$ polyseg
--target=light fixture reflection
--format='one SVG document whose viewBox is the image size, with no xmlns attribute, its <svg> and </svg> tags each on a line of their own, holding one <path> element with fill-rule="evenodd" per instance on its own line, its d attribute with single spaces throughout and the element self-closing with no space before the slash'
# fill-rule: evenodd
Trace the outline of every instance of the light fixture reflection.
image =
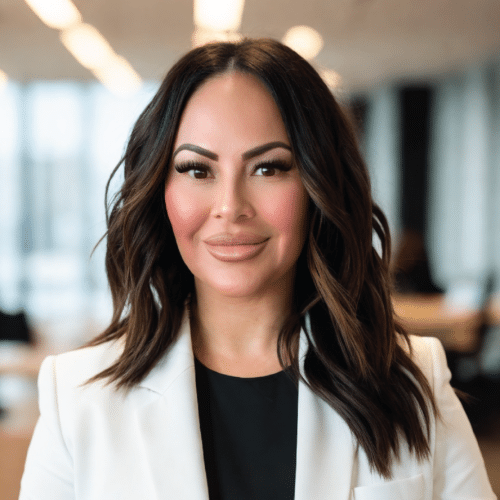
<svg viewBox="0 0 500 500">
<path fill-rule="evenodd" d="M 87 24 L 80 24 L 60 33 L 60 37 L 62 42 L 68 50 L 77 60 L 81 64 L 92 71 L 96 78 L 113 93 L 121 97 L 127 97 L 133 94 L 141 87 L 142 81 L 139 75 L 125 58 L 117 55 L 107 41 L 95 27 Z"/>
<path fill-rule="evenodd" d="M 92 70 L 94 74 L 104 86 L 113 93 L 121 97 L 127 97 L 138 91 L 141 86 L 142 82 L 141 78 L 126 59 L 120 56 L 115 56 L 105 67 Z"/>
<path fill-rule="evenodd" d="M 339 73 L 333 70 L 324 68 L 319 71 L 322 78 L 328 87 L 332 89 L 336 89 L 342 86 L 342 78 Z"/>
<path fill-rule="evenodd" d="M 213 32 L 220 32 L 229 31 L 235 32 L 239 30 L 241 22 L 244 6 L 244 0 L 194 0 L 194 22 L 195 26 Z"/>
<path fill-rule="evenodd" d="M 61 31 L 59 35 L 62 43 L 81 65 L 92 71 L 95 76 L 111 91 L 117 95 L 124 97 L 135 93 L 140 87 L 142 83 L 141 78 L 126 59 L 116 54 L 109 43 L 96 28 L 91 25 L 83 23 L 81 15 L 71 0 L 24 0 L 46 25 Z"/>
<path fill-rule="evenodd" d="M 317 32 L 314 28 L 307 26 L 301 25 L 290 28 L 285 34 L 282 40 L 283 43 L 294 50 L 307 60 L 310 60 L 317 56 L 323 47 L 323 39 L 319 32 Z"/>
<path fill-rule="evenodd" d="M 60 33 L 60 37 L 62 42 L 68 50 L 77 60 L 80 64 L 89 69 L 97 69 L 105 67 L 108 63 L 115 55 L 113 49 L 107 41 L 95 27 L 87 24 L 81 24 Z"/>
<path fill-rule="evenodd" d="M 5 88 L 7 85 L 8 81 L 8 77 L 6 73 L 0 69 L 0 92 L 2 92 Z"/>
<path fill-rule="evenodd" d="M 48 26 L 55 29 L 65 29 L 82 21 L 81 14 L 71 0 L 25 0 L 26 3 L 43 22 Z"/>
</svg>

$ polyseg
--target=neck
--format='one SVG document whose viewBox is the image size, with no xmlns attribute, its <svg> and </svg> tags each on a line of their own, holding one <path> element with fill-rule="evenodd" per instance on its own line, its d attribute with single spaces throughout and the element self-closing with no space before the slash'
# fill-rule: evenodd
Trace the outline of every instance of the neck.
<svg viewBox="0 0 500 500">
<path fill-rule="evenodd" d="M 241 377 L 256 377 L 278 372 L 282 369 L 277 356 L 277 340 L 282 327 L 290 311 L 292 299 L 291 288 L 289 293 L 269 293 L 264 297 L 243 298 L 225 297 L 207 290 L 200 286 L 196 286 L 196 299 L 191 311 L 191 325 L 194 355 L 207 367 L 218 372 Z"/>
</svg>

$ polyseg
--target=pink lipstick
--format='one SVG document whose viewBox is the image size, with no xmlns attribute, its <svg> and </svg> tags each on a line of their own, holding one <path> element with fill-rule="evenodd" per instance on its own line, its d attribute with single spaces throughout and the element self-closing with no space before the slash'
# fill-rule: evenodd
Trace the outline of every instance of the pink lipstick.
<svg viewBox="0 0 500 500">
<path fill-rule="evenodd" d="M 215 258 L 221 261 L 228 262 L 238 262 L 248 260 L 259 255 L 264 248 L 269 238 L 264 237 L 250 233 L 230 234 L 224 233 L 210 237 L 204 241 L 210 254 Z"/>
</svg>

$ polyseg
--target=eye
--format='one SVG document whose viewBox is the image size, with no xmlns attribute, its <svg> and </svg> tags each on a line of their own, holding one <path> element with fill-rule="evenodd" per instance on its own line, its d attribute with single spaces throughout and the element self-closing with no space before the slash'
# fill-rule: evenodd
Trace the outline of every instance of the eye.
<svg viewBox="0 0 500 500">
<path fill-rule="evenodd" d="M 254 169 L 254 175 L 261 176 L 270 177 L 280 173 L 289 171 L 292 167 L 291 164 L 281 160 L 274 160 L 272 161 L 264 162 L 257 165 Z"/>
<path fill-rule="evenodd" d="M 276 168 L 273 166 L 266 165 L 268 166 L 261 166 L 256 169 L 255 172 L 256 175 L 267 176 L 274 176 L 276 173 Z"/>
<path fill-rule="evenodd" d="M 188 171 L 188 175 L 196 179 L 204 179 L 208 177 L 208 173 L 206 169 L 198 168 L 193 168 Z"/>
<path fill-rule="evenodd" d="M 210 174 L 210 170 L 208 166 L 202 163 L 196 162 L 187 162 L 175 165 L 175 170 L 180 173 L 186 173 L 191 177 L 195 179 L 204 179 L 208 178 Z"/>
</svg>

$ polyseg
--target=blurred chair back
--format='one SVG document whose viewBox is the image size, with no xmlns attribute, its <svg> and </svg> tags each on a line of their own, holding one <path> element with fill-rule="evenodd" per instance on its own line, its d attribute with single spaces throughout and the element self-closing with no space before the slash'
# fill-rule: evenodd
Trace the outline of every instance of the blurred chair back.
<svg viewBox="0 0 500 500">
<path fill-rule="evenodd" d="M 1 311 L 0 312 L 0 341 L 12 341 L 29 343 L 33 342 L 32 334 L 27 322 L 26 316 L 24 312 L 20 312 L 16 314 L 7 314 Z"/>
</svg>

